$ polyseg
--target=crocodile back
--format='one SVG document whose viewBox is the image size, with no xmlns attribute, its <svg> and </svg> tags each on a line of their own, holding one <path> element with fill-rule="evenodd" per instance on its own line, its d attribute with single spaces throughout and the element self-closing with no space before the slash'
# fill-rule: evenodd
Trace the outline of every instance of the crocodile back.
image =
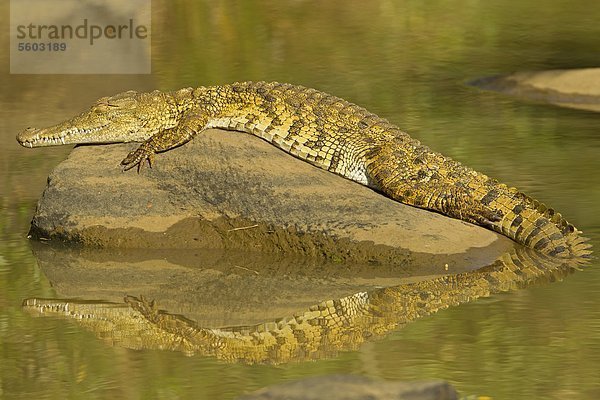
<svg viewBox="0 0 600 400">
<path fill-rule="evenodd" d="M 399 202 L 434 211 L 491 229 L 527 246 L 553 256 L 564 257 L 587 257 L 591 253 L 590 246 L 575 227 L 564 219 L 561 214 L 520 192 L 463 165 L 428 148 L 393 124 L 361 107 L 339 98 L 310 88 L 274 82 L 241 82 L 236 84 L 201 88 L 194 92 L 195 102 L 200 109 L 209 114 L 207 128 L 213 127 L 246 132 L 259 137 L 300 159 L 379 191 Z"/>
</svg>

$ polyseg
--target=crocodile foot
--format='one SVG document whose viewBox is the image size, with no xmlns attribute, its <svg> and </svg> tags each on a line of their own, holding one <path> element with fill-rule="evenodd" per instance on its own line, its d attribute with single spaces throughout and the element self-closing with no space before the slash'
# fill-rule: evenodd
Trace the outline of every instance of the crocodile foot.
<svg viewBox="0 0 600 400">
<path fill-rule="evenodd" d="M 155 152 L 148 145 L 144 143 L 139 147 L 135 150 L 131 152 L 120 162 L 123 167 L 123 171 L 126 171 L 132 168 L 136 166 L 138 174 L 147 160 L 150 168 L 151 168 L 154 161 L 154 156 Z"/>
</svg>

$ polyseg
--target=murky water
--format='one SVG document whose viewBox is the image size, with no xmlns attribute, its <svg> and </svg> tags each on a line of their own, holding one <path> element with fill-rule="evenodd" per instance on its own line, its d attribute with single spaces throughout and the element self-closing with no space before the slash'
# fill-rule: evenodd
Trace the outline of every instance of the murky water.
<svg viewBox="0 0 600 400">
<path fill-rule="evenodd" d="M 140 295 L 163 264 L 115 260 L 110 267 L 99 265 L 93 254 L 84 254 L 88 268 L 67 270 L 64 254 L 57 250 L 54 264 L 38 261 L 26 236 L 32 214 L 50 171 L 68 154 L 69 148 L 30 150 L 18 147 L 13 135 L 28 125 L 47 125 L 71 116 L 97 98 L 124 90 L 170 89 L 243 80 L 276 80 L 312 86 L 358 103 L 398 124 L 427 145 L 520 189 L 560 210 L 600 247 L 600 156 L 599 114 L 525 102 L 468 87 L 463 83 L 478 77 L 515 71 L 600 66 L 598 47 L 600 6 L 586 1 L 560 2 L 532 1 L 508 2 L 499 0 L 480 2 L 458 1 L 436 2 L 407 1 L 293 2 L 264 1 L 230 2 L 153 2 L 153 75 L 145 76 L 8 76 L 8 37 L 0 56 L 5 67 L 0 85 L 0 301 L 0 398 L 232 398 L 260 387 L 302 377 L 334 373 L 353 373 L 389 379 L 446 379 L 464 395 L 477 394 L 499 399 L 525 398 L 586 399 L 600 397 L 600 274 L 597 261 L 572 275 L 542 273 L 546 279 L 525 288 L 439 311 L 351 348 L 341 348 L 313 361 L 299 360 L 272 365 L 222 361 L 211 355 L 186 356 L 185 352 L 112 346 L 72 320 L 34 317 L 20 306 L 25 298 L 81 297 L 115 301 L 117 296 Z M 223 269 L 232 303 L 248 314 L 258 302 L 286 305 L 286 298 L 272 299 L 269 289 L 282 283 L 257 280 L 251 271 L 237 271 L 233 264 Z M 319 277 L 319 266 L 311 265 L 311 273 L 295 275 L 289 286 L 301 291 L 301 282 L 315 288 L 315 276 L 338 290 L 342 284 L 325 272 Z M 172 271 L 171 289 L 194 269 L 181 267 Z M 280 260 L 269 265 L 291 271 L 296 260 Z M 115 270 L 126 285 L 115 287 Z M 202 311 L 186 310 L 198 320 Z M 8 3 L 0 6 L 6 19 Z M 245 290 L 235 291 L 237 281 Z"/>
</svg>

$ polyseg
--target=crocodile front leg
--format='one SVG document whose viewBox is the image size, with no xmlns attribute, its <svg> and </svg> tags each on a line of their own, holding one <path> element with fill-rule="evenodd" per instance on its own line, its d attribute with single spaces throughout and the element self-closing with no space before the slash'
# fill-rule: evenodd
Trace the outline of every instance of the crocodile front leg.
<svg viewBox="0 0 600 400">
<path fill-rule="evenodd" d="M 186 113 L 175 127 L 159 131 L 144 142 L 135 150 L 129 153 L 121 162 L 124 171 L 125 171 L 137 166 L 138 173 L 147 160 L 151 168 L 154 161 L 154 155 L 159 152 L 163 152 L 182 145 L 188 142 L 196 135 L 204 129 L 208 121 L 208 117 L 204 114 L 200 113 Z"/>
</svg>

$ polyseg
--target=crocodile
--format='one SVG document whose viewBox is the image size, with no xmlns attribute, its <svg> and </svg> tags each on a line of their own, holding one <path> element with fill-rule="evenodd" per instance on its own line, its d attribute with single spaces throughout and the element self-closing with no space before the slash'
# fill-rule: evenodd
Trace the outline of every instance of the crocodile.
<svg viewBox="0 0 600 400">
<path fill-rule="evenodd" d="M 35 316 L 55 317 L 73 320 L 111 345 L 135 349 L 156 349 L 178 351 L 188 355 L 210 356 L 228 362 L 251 364 L 278 364 L 334 357 L 338 352 L 356 350 L 366 341 L 377 339 L 421 317 L 433 314 L 440 310 L 499 293 L 510 291 L 540 283 L 561 280 L 580 266 L 576 259 L 552 257 L 525 247 L 517 247 L 503 254 L 491 264 L 477 270 L 456 274 L 451 274 L 399 285 L 357 292 L 341 298 L 325 300 L 287 316 L 248 326 L 204 327 L 189 318 L 160 309 L 157 301 L 150 301 L 142 296 L 136 297 L 127 295 L 122 303 L 73 299 L 52 299 L 32 298 L 24 300 L 23 309 Z"/>
<path fill-rule="evenodd" d="M 512 187 L 497 181 L 427 147 L 387 120 L 343 99 L 306 87 L 274 82 L 240 82 L 231 84 L 184 89 L 168 92 L 155 91 L 142 93 L 130 91 L 99 99 L 89 110 L 59 124 L 43 129 L 27 128 L 16 137 L 25 148 L 68 144 L 142 142 L 138 148 L 127 155 L 121 162 L 123 169 L 140 168 L 147 163 L 152 167 L 156 154 L 182 145 L 210 127 L 249 133 L 261 138 L 294 156 L 321 168 L 371 188 L 399 202 L 433 211 L 496 231 L 527 247 L 535 249 L 545 254 L 562 258 L 590 258 L 591 247 L 586 238 L 558 212 Z"/>
</svg>

